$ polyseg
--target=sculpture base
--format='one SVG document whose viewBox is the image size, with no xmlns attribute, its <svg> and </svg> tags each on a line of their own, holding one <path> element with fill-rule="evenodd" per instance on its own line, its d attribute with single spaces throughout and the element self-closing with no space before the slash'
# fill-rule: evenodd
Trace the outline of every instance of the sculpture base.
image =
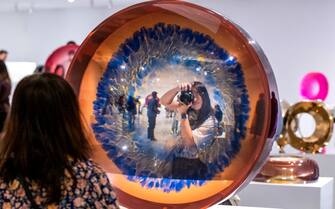
<svg viewBox="0 0 335 209">
<path fill-rule="evenodd" d="M 279 184 L 259 182 L 252 182 L 247 186 L 240 191 L 238 195 L 241 199 L 240 206 L 256 207 L 290 209 L 335 209 L 333 206 L 333 200 L 334 196 L 333 191 L 333 178 L 320 176 L 319 179 L 313 182 L 304 184 L 291 184 L 293 183 L 283 184 L 284 183 Z"/>
<path fill-rule="evenodd" d="M 274 156 L 270 156 L 268 160 L 264 166 L 261 171 L 256 177 L 254 181 L 262 182 L 275 183 L 303 183 L 316 181 L 319 177 L 319 168 L 316 162 L 310 159 L 303 157 L 287 155 L 276 155 Z"/>
</svg>

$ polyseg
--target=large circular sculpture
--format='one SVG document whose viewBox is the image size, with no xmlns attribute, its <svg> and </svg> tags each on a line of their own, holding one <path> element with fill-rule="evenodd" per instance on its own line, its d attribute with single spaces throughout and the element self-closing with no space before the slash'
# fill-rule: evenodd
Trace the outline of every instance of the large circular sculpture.
<svg viewBox="0 0 335 209">
<path fill-rule="evenodd" d="M 75 54 L 75 53 L 79 47 L 78 45 L 73 42 L 71 42 L 67 44 L 58 48 L 48 57 L 44 67 L 44 71 L 50 73 L 56 74 L 64 78 L 65 78 L 69 67 Z"/>
<path fill-rule="evenodd" d="M 125 9 L 111 16 L 90 33 L 79 49 L 70 68 L 67 78 L 77 93 L 84 116 L 91 123 L 94 134 L 92 140 L 96 148 L 95 160 L 100 163 L 109 174 L 121 204 L 128 208 L 204 208 L 228 198 L 252 180 L 270 152 L 274 139 L 278 134 L 281 118 L 275 79 L 268 61 L 259 46 L 239 27 L 217 13 L 196 5 L 181 1 L 167 1 L 163 0 L 143 3 Z"/>
</svg>

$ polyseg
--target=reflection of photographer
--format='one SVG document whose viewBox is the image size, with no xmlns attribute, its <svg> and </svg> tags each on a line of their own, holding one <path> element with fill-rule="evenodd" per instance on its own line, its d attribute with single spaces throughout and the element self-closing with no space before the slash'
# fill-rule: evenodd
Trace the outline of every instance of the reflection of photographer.
<svg viewBox="0 0 335 209">
<path fill-rule="evenodd" d="M 157 114 L 161 113 L 160 112 L 158 108 L 159 108 L 159 101 L 156 90 L 155 92 L 152 92 L 151 97 L 148 101 L 147 113 L 148 121 L 148 139 L 153 140 L 151 141 L 156 141 L 156 139 L 154 135 L 154 131 L 156 124 L 156 120 Z"/>
<path fill-rule="evenodd" d="M 184 83 L 166 92 L 161 98 L 161 103 L 171 110 L 177 110 L 181 119 L 180 126 L 180 133 L 181 135 L 172 168 L 172 178 L 204 179 L 207 172 L 207 165 L 202 162 L 199 157 L 199 152 L 214 139 L 215 133 L 215 120 L 213 115 L 209 96 L 205 85 L 200 82 L 195 82 L 192 84 Z M 178 94 L 179 94 L 177 102 L 175 99 Z"/>
</svg>

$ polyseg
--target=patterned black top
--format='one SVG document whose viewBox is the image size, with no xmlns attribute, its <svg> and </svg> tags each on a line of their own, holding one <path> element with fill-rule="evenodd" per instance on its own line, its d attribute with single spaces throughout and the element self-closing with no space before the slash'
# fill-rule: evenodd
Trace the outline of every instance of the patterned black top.
<svg viewBox="0 0 335 209">
<path fill-rule="evenodd" d="M 100 209 L 104 208 L 113 209 L 119 209 L 115 194 L 109 181 L 106 175 L 102 169 L 90 160 L 86 161 L 81 161 L 74 163 L 73 167 L 77 181 L 77 185 L 73 188 L 74 181 L 66 170 L 65 173 L 65 178 L 61 187 L 62 193 L 61 200 L 58 204 L 46 205 L 46 198 L 47 194 L 45 188 L 40 188 L 35 182 L 27 180 L 36 204 L 41 208 L 46 208 L 50 209 L 57 208 L 95 208 Z M 6 209 L 18 208 L 23 209 L 32 207 L 26 195 L 23 187 L 17 179 L 8 184 L 4 182 L 2 178 L 0 178 L 0 207 Z"/>
</svg>

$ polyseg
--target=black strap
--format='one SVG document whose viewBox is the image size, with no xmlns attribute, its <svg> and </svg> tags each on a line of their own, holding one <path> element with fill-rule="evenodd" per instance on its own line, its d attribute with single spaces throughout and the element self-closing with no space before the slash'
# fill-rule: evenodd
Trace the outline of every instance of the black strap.
<svg viewBox="0 0 335 209">
<path fill-rule="evenodd" d="M 29 187 L 27 181 L 21 176 L 17 177 L 19 178 L 19 181 L 23 187 L 25 191 L 27 197 L 31 204 L 31 208 L 34 209 L 41 209 L 37 206 L 36 202 L 35 202 L 31 192 L 29 189 Z"/>
</svg>

